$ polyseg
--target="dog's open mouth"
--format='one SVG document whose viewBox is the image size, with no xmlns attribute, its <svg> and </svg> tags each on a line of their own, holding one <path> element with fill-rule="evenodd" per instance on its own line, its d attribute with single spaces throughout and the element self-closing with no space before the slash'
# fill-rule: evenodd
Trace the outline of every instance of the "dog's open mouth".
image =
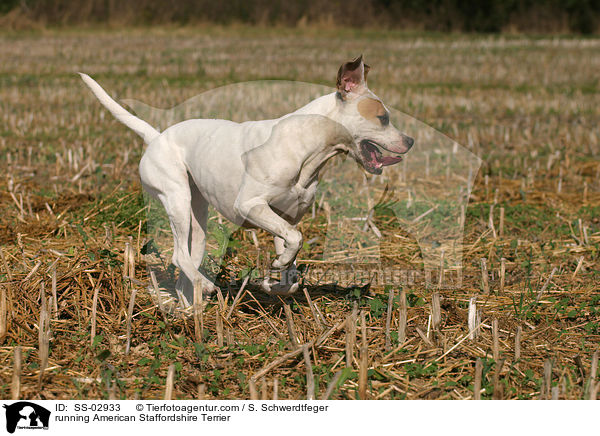
<svg viewBox="0 0 600 436">
<path fill-rule="evenodd" d="M 402 161 L 402 157 L 397 155 L 388 154 L 387 150 L 379 144 L 371 140 L 365 139 L 360 142 L 361 150 L 364 166 L 367 171 L 373 174 L 382 174 L 382 167 L 392 165 Z M 385 149 L 386 155 L 381 151 Z"/>
</svg>

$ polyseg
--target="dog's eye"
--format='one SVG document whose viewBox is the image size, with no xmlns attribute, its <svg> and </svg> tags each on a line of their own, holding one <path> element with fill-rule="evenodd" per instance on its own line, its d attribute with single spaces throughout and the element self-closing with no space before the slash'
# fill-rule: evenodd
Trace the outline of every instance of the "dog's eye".
<svg viewBox="0 0 600 436">
<path fill-rule="evenodd" d="M 387 113 L 383 114 L 385 115 L 377 116 L 377 117 L 380 121 L 382 125 L 383 126 L 387 126 L 389 123 L 389 114 Z"/>
</svg>

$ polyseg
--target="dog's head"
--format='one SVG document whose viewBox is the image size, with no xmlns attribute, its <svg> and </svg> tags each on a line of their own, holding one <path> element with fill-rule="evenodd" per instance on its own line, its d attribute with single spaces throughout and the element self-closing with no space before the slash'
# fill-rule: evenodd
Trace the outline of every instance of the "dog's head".
<svg viewBox="0 0 600 436">
<path fill-rule="evenodd" d="M 339 116 L 338 120 L 350 133 L 353 139 L 353 143 L 348 150 L 352 157 L 368 171 L 373 174 L 381 174 L 383 167 L 395 164 L 402 160 L 402 156 L 412 147 L 414 140 L 396 129 L 390 122 L 389 112 L 380 99 L 368 89 L 366 80 L 370 67 L 363 62 L 362 55 L 352 61 L 343 64 L 338 70 L 336 99 L 339 107 Z"/>
</svg>

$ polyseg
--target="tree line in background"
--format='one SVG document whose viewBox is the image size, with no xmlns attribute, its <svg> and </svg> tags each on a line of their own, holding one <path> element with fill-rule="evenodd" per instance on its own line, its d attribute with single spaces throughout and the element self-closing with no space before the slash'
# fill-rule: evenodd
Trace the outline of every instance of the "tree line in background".
<svg viewBox="0 0 600 436">
<path fill-rule="evenodd" d="M 438 31 L 491 32 L 513 31 L 517 32 L 558 33 L 569 32 L 587 34 L 598 33 L 600 21 L 600 0 L 427 0 L 253 0 L 135 0 L 0 0 L 0 13 L 3 24 L 15 27 L 19 21 L 53 26 L 89 24 L 136 25 L 169 24 L 190 24 L 205 22 L 221 24 L 242 23 L 263 25 L 376 27 L 381 28 Z"/>
</svg>

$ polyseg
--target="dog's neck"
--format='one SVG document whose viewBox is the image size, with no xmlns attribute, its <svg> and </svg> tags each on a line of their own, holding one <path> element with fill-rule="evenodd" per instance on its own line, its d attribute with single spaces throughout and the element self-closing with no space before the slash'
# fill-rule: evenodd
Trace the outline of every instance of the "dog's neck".
<svg viewBox="0 0 600 436">
<path fill-rule="evenodd" d="M 307 154 L 301 167 L 298 179 L 298 184 L 303 187 L 306 188 L 318 179 L 319 172 L 327 162 L 331 158 L 343 152 L 342 148 L 336 147 L 336 141 L 325 141 L 320 143 L 318 148 Z"/>
<path fill-rule="evenodd" d="M 319 134 L 314 142 L 308 149 L 301 168 L 298 180 L 298 184 L 305 188 L 317 180 L 320 171 L 327 161 L 338 154 L 347 152 L 353 138 L 347 130 L 338 120 L 338 114 L 339 108 L 336 99 L 335 92 L 318 98 L 287 116 L 300 115 L 319 115 L 320 128 L 312 131 L 313 134 Z"/>
<path fill-rule="evenodd" d="M 296 114 L 312 114 L 325 116 L 330 118 L 336 120 L 335 116 L 338 109 L 338 104 L 336 100 L 336 93 L 332 93 L 317 98 L 304 106 L 293 112 L 287 115 L 288 116 Z"/>
</svg>

